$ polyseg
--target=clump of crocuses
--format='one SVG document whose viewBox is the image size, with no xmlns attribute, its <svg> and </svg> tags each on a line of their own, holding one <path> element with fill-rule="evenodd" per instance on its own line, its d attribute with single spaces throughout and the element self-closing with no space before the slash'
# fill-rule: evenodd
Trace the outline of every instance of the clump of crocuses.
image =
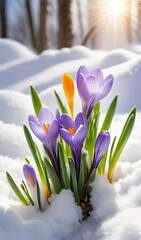
<svg viewBox="0 0 141 240">
<path fill-rule="evenodd" d="M 115 113 L 118 96 L 114 98 L 108 109 L 101 127 L 99 126 L 100 110 L 100 100 L 104 98 L 111 90 L 113 83 L 113 74 L 104 77 L 102 70 L 98 67 L 90 71 L 84 66 L 80 66 L 76 75 L 76 86 L 82 102 L 79 113 L 75 114 L 75 104 L 74 100 L 75 92 L 75 86 L 73 78 L 69 73 L 65 73 L 62 78 L 63 90 L 65 95 L 68 108 L 64 105 L 56 90 L 55 94 L 59 107 L 55 112 L 47 107 L 43 107 L 38 95 L 34 88 L 31 85 L 31 94 L 35 112 L 35 116 L 29 115 L 28 119 L 30 130 L 24 124 L 24 130 L 25 136 L 34 160 L 34 162 L 25 157 L 26 163 L 23 167 L 23 173 L 25 180 L 21 180 L 21 190 L 16 184 L 8 172 L 7 178 L 10 185 L 18 197 L 24 205 L 36 205 L 41 211 L 45 208 L 45 203 L 49 204 L 49 199 L 54 192 L 58 194 L 63 189 L 69 189 L 73 192 L 76 203 L 82 207 L 85 220 L 87 218 L 92 207 L 87 207 L 90 203 L 91 185 L 97 174 L 107 174 L 110 183 L 113 180 L 116 164 L 131 134 L 135 119 L 136 112 L 136 108 L 132 109 L 126 121 L 118 141 L 116 135 L 112 140 L 109 131 Z M 31 134 L 31 132 L 39 139 L 42 144 L 42 152 L 38 147 Z"/>
</svg>

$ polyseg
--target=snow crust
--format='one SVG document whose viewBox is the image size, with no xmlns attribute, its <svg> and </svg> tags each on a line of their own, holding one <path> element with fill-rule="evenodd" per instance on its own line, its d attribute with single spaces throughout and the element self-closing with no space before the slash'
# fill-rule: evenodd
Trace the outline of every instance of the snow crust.
<svg viewBox="0 0 141 240">
<path fill-rule="evenodd" d="M 136 46 L 129 50 L 120 49 L 109 51 L 90 50 L 81 46 L 77 46 L 71 49 L 53 50 L 44 51 L 39 57 L 24 47 L 13 41 L 0 40 L 0 49 L 4 49 L 0 57 L 1 66 L 0 67 L 0 169 L 0 240 L 40 240 L 76 240 L 80 239 L 85 240 L 140 240 L 141 238 L 141 137 L 141 104 L 140 97 L 141 81 L 140 77 L 141 71 L 141 56 L 139 53 L 140 46 Z M 138 112 L 135 126 L 131 138 L 124 151 L 117 167 L 115 175 L 115 183 L 111 184 L 108 183 L 106 176 L 97 176 L 96 180 L 93 184 L 92 196 L 91 200 L 94 207 L 94 210 L 87 222 L 80 223 L 81 215 L 81 209 L 75 203 L 71 192 L 64 190 L 58 195 L 53 195 L 50 200 L 51 204 L 47 208 L 46 212 L 41 213 L 34 207 L 25 207 L 19 202 L 9 186 L 4 173 L 8 170 L 18 184 L 22 178 L 22 167 L 24 163 L 24 157 L 31 154 L 30 153 L 26 143 L 22 128 L 23 121 L 27 124 L 28 113 L 33 113 L 31 101 L 29 94 L 29 87 L 31 83 L 37 89 L 42 100 L 45 105 L 55 110 L 56 104 L 53 91 L 55 88 L 62 97 L 61 81 L 61 77 L 64 72 L 69 72 L 75 77 L 77 68 L 84 63 L 90 69 L 99 66 L 103 68 L 105 76 L 109 73 L 114 73 L 115 77 L 114 85 L 111 94 L 103 101 L 102 108 L 102 117 L 110 102 L 117 92 L 119 93 L 119 102 L 117 112 L 111 128 L 112 137 L 119 134 L 126 119 L 127 114 L 134 105 L 137 105 Z M 80 106 L 76 95 L 76 112 L 80 110 Z"/>
</svg>

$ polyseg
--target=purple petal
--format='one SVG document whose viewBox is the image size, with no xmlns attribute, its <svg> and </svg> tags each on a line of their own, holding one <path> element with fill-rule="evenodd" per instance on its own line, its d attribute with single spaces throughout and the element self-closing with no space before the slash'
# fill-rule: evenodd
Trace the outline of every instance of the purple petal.
<svg viewBox="0 0 141 240">
<path fill-rule="evenodd" d="M 86 137 L 87 131 L 87 129 L 82 125 L 79 126 L 79 127 L 72 138 L 72 142 L 75 147 L 76 145 L 76 148 L 80 148 L 81 150 L 84 141 Z"/>
<path fill-rule="evenodd" d="M 60 113 L 58 109 L 55 111 L 55 117 L 58 121 L 59 123 L 60 121 Z"/>
<path fill-rule="evenodd" d="M 54 120 L 50 126 L 48 130 L 47 137 L 48 137 L 48 141 L 50 141 L 50 144 L 54 142 L 55 140 L 55 143 L 59 133 L 59 123 L 55 118 Z"/>
<path fill-rule="evenodd" d="M 29 185 L 33 187 L 35 187 L 36 183 L 36 174 L 33 168 L 30 164 L 25 164 L 23 167 L 23 173 L 26 180 L 28 184 Z"/>
<path fill-rule="evenodd" d="M 46 108 L 42 108 L 39 112 L 38 117 L 41 124 L 42 125 L 45 123 L 50 123 L 51 125 L 51 123 L 54 119 L 54 115 L 53 114 L 51 110 L 50 112 L 50 110 Z"/>
<path fill-rule="evenodd" d="M 60 128 L 60 135 L 71 147 L 72 145 L 72 135 L 64 128 Z"/>
<path fill-rule="evenodd" d="M 89 94 L 96 93 L 99 89 L 99 83 L 97 79 L 94 75 L 89 75 L 86 79 L 87 86 L 89 93 Z"/>
<path fill-rule="evenodd" d="M 101 159 L 106 152 L 109 146 L 110 140 L 110 135 L 108 131 L 104 131 L 100 133 L 97 138 L 95 145 L 94 155 L 93 168 L 97 168 Z"/>
<path fill-rule="evenodd" d="M 78 92 L 81 98 L 82 99 L 84 100 L 82 101 L 87 101 L 89 97 L 89 92 L 88 88 L 87 83 L 83 74 L 79 74 L 79 75 L 76 81 Z"/>
<path fill-rule="evenodd" d="M 110 80 L 106 82 L 104 86 L 102 86 L 97 94 L 96 98 L 96 102 L 97 102 L 106 96 L 110 91 L 112 87 L 113 83 L 113 78 L 110 78 L 112 79 L 108 79 Z"/>
<path fill-rule="evenodd" d="M 88 69 L 83 65 L 81 65 L 78 70 L 77 73 L 76 79 L 77 78 L 78 78 L 80 74 L 82 74 L 86 77 L 88 74 Z"/>
<path fill-rule="evenodd" d="M 90 72 L 90 76 L 92 73 L 96 78 L 99 83 L 100 87 L 101 86 L 104 79 L 103 73 L 101 69 L 100 68 L 96 68 Z"/>
<path fill-rule="evenodd" d="M 67 130 L 70 128 L 75 128 L 75 125 L 73 119 L 67 114 L 62 114 L 61 118 L 60 125 L 64 125 L 62 126 Z"/>
<path fill-rule="evenodd" d="M 32 115 L 29 115 L 28 120 L 29 122 L 33 122 L 34 123 L 39 127 L 41 127 L 41 123 L 40 125 L 39 119 Z"/>
<path fill-rule="evenodd" d="M 114 76 L 111 74 L 107 76 L 104 80 L 104 84 L 108 82 L 110 80 L 112 80 L 113 82 Z"/>
<path fill-rule="evenodd" d="M 47 141 L 48 140 L 47 135 L 42 128 L 35 124 L 34 122 L 30 121 L 29 120 L 29 125 L 32 131 L 39 140 L 40 138 L 40 141 L 44 143 L 45 145 Z"/>
<path fill-rule="evenodd" d="M 80 112 L 81 113 L 78 113 L 75 119 L 75 129 L 77 130 L 78 129 L 80 125 L 84 125 L 86 128 L 87 130 L 87 120 L 84 114 Z"/>
</svg>

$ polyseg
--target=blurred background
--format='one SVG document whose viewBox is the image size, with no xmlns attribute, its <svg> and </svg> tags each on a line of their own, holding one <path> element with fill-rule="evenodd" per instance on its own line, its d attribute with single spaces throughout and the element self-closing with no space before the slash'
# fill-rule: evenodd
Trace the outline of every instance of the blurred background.
<svg viewBox="0 0 141 240">
<path fill-rule="evenodd" d="M 57 49 L 65 47 L 71 47 L 78 44 L 86 46 L 93 49 L 111 49 L 120 47 L 125 48 L 133 44 L 141 44 L 141 0 L 0 0 L 0 37 L 13 39 L 20 42 L 36 52 L 39 53 L 46 49 Z"/>
</svg>

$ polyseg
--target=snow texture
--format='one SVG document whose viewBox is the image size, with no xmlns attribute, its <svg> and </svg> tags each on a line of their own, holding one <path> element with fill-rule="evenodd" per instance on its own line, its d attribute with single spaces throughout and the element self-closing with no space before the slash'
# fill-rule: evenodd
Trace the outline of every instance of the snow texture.
<svg viewBox="0 0 141 240">
<path fill-rule="evenodd" d="M 141 137 L 141 112 L 140 114 L 141 106 L 140 96 L 141 82 L 140 78 L 141 70 L 141 46 L 135 46 L 128 50 L 120 49 L 109 51 L 90 50 L 81 46 L 76 46 L 71 49 L 53 50 L 44 51 L 41 55 L 37 56 L 20 44 L 10 40 L 0 40 L 0 104 L 0 207 L 0 240 L 40 240 L 38 239 L 46 240 L 94 240 L 141 240 Z M 22 128 L 23 121 L 27 124 L 28 114 L 33 113 L 33 110 L 29 93 L 29 87 L 31 83 L 37 89 L 44 104 L 52 109 L 56 109 L 56 103 L 53 91 L 55 88 L 62 96 L 61 81 L 61 77 L 64 72 L 70 72 L 75 77 L 77 68 L 84 63 L 90 70 L 97 66 L 101 67 L 104 71 L 105 76 L 109 73 L 113 73 L 115 77 L 113 89 L 109 95 L 102 103 L 102 117 L 113 97 L 118 93 L 119 97 L 118 109 L 111 128 L 112 138 L 115 135 L 119 136 L 128 113 L 135 104 L 138 111 L 135 127 L 131 137 L 121 157 L 115 173 L 115 182 L 110 184 L 105 176 L 98 176 L 92 186 L 92 202 L 94 210 L 87 222 L 80 223 L 81 215 L 81 208 L 75 204 L 71 191 L 64 190 L 58 195 L 53 195 L 50 200 L 51 205 L 47 206 L 46 211 L 41 213 L 34 207 L 24 207 L 18 200 L 8 184 L 4 173 L 8 171 L 15 179 L 19 184 L 23 177 L 22 172 L 22 167 L 24 163 L 24 157 L 30 154 L 25 139 Z M 79 105 L 78 96 L 76 96 L 76 112 L 81 110 Z"/>
</svg>

